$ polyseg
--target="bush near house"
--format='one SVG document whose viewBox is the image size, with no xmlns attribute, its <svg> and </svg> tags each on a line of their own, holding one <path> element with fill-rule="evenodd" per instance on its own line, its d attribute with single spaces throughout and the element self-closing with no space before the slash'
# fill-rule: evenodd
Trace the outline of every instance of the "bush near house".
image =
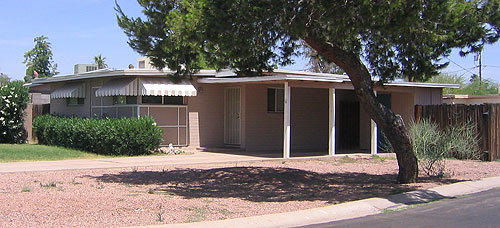
<svg viewBox="0 0 500 228">
<path fill-rule="evenodd" d="M 102 119 L 67 117 L 59 117 L 51 115 L 43 115 L 35 118 L 33 125 L 34 131 L 38 139 L 40 144 L 61 146 L 105 155 L 137 155 L 150 154 L 159 147 L 162 139 L 162 130 L 159 128 L 151 117 L 113 119 L 107 118 Z"/>
<path fill-rule="evenodd" d="M 24 120 L 23 121 L 24 110 L 26 107 L 29 100 L 28 88 L 23 86 L 23 82 L 19 81 L 12 81 L 0 86 L 0 143 L 8 143 L 12 144 L 17 143 L 26 143 L 26 131 L 23 124 Z"/>
<path fill-rule="evenodd" d="M 455 124 L 442 131 L 437 124 L 425 119 L 421 120 L 421 121 L 410 126 L 410 136 L 412 141 L 412 145 L 421 169 L 429 175 L 437 176 L 441 176 L 444 174 L 445 164 L 445 158 L 467 159 L 476 160 L 480 158 L 480 152 L 476 129 L 474 127 L 469 121 L 462 124 Z"/>
</svg>

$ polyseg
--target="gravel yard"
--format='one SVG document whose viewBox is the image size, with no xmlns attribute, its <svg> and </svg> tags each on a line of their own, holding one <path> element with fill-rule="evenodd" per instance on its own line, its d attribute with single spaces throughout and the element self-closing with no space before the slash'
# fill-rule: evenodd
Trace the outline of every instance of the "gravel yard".
<svg viewBox="0 0 500 228">
<path fill-rule="evenodd" d="M 324 159 L 256 162 L 208 165 L 170 166 L 160 167 L 39 172 L 15 173 L 0 174 L 0 227 L 95 227 L 128 226 L 192 222 L 234 218 L 306 209 L 377 196 L 381 196 L 419 189 L 423 189 L 463 180 L 472 180 L 490 176 L 500 176 L 500 163 L 451 160 L 447 161 L 446 177 L 442 179 L 430 178 L 421 175 L 420 183 L 405 185 L 395 184 L 398 167 L 395 158 L 356 159 L 348 158 L 322 158 Z"/>
</svg>

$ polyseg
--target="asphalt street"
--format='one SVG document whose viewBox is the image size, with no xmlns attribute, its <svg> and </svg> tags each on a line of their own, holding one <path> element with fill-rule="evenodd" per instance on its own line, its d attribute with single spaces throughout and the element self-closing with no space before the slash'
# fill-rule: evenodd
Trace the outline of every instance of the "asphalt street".
<svg viewBox="0 0 500 228">
<path fill-rule="evenodd" d="M 390 211 L 380 214 L 360 218 L 307 226 L 303 226 L 309 228 L 328 228 L 332 227 L 339 228 L 395 228 L 402 227 L 407 228 L 426 227 L 483 228 L 500 228 L 500 188 L 490 190 L 469 195 L 448 199 L 441 200 L 426 204 L 412 205 L 400 210 Z"/>
</svg>

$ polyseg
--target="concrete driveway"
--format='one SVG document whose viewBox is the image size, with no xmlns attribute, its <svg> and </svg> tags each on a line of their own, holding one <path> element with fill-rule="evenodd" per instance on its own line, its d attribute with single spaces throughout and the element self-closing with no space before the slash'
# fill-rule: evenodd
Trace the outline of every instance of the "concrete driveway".
<svg viewBox="0 0 500 228">
<path fill-rule="evenodd" d="M 50 161 L 20 162 L 0 163 L 0 173 L 21 172 L 44 171 L 68 170 L 79 169 L 96 169 L 115 168 L 138 167 L 154 166 L 177 165 L 199 164 L 210 163 L 220 163 L 269 160 L 278 159 L 267 156 L 247 155 L 222 153 L 204 152 L 195 152 L 194 154 L 167 156 L 151 156 L 133 157 L 113 158 L 91 159 L 70 160 Z"/>
</svg>

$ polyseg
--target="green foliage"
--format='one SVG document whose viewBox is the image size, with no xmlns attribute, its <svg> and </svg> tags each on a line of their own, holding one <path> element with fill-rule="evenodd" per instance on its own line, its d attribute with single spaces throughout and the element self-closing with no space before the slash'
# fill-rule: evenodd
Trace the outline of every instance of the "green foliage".
<svg viewBox="0 0 500 228">
<path fill-rule="evenodd" d="M 457 84 L 460 85 L 460 88 L 444 88 L 443 90 L 443 94 L 461 94 L 461 90 L 465 87 L 466 81 L 464 77 L 462 76 L 455 75 L 449 74 L 440 74 L 436 76 L 431 78 L 426 82 L 433 83 L 453 84 Z"/>
<path fill-rule="evenodd" d="M 472 78 L 471 82 L 467 83 L 465 78 L 461 76 L 446 74 L 441 74 L 428 80 L 427 82 L 435 83 L 458 84 L 460 85 L 460 88 L 455 89 L 453 88 L 447 88 L 443 89 L 443 94 L 458 94 L 477 95 L 494 94 L 498 94 L 498 87 L 495 82 L 488 79 L 483 80 L 480 82 L 478 78 Z"/>
<path fill-rule="evenodd" d="M 33 127 L 40 144 L 50 145 L 54 145 L 107 155 L 133 155 L 150 154 L 159 147 L 162 139 L 162 130 L 156 126 L 154 120 L 150 117 L 111 119 L 75 118 L 58 117 L 49 115 L 35 117 Z"/>
<path fill-rule="evenodd" d="M 10 78 L 6 75 L 2 73 L 0 73 L 0 86 L 7 84 L 10 80 Z"/>
<path fill-rule="evenodd" d="M 493 94 L 498 94 L 498 87 L 496 83 L 492 81 L 487 79 L 485 80 L 479 81 L 479 79 L 473 79 L 472 82 L 468 83 L 463 89 L 460 89 L 458 94 L 480 95 Z"/>
<path fill-rule="evenodd" d="M 24 120 L 23 118 L 25 109 L 29 100 L 28 88 L 23 86 L 23 81 L 13 81 L 6 84 L 7 85 L 0 86 L 0 143 L 25 143 L 26 139 L 26 131 L 24 128 Z"/>
<path fill-rule="evenodd" d="M 477 134 L 476 128 L 472 122 L 469 121 L 463 124 L 458 124 L 456 123 L 444 130 L 443 141 L 444 150 L 446 151 L 448 156 L 458 159 L 479 160 L 481 157 L 481 151 L 479 147 L 478 132 Z"/>
<path fill-rule="evenodd" d="M 52 58 L 53 56 L 51 48 L 51 44 L 48 40 L 44 35 L 34 38 L 35 45 L 34 48 L 24 54 L 25 59 L 23 62 L 26 66 L 26 71 L 25 82 L 29 82 L 35 78 L 35 70 L 38 74 L 38 78 L 51 77 L 59 73 L 56 72 L 57 64 L 54 64 Z"/>
<path fill-rule="evenodd" d="M 439 63 L 441 57 L 449 55 L 452 48 L 462 48 L 462 54 L 479 51 L 485 43 L 491 43 L 499 40 L 499 1 L 454 1 L 450 0 L 430 1 L 305 1 L 248 0 L 236 1 L 212 0 L 193 0 L 175 1 L 137 0 L 144 9 L 145 19 L 127 17 L 118 5 L 116 6 L 118 23 L 129 38 L 130 46 L 143 55 L 150 56 L 154 65 L 160 68 L 166 66 L 181 73 L 193 72 L 199 69 L 204 61 L 219 68 L 231 68 L 243 73 L 258 72 L 265 70 L 272 70 L 276 64 L 283 65 L 291 63 L 293 57 L 301 46 L 297 43 L 300 39 L 329 44 L 355 56 L 336 55 L 337 59 L 328 59 L 338 64 L 348 58 L 365 59 L 373 75 L 382 77 L 383 80 L 390 80 L 396 77 L 406 77 L 411 81 L 428 78 L 437 74 L 439 69 L 445 66 Z M 324 56 L 324 50 L 316 50 Z"/>
<path fill-rule="evenodd" d="M 445 160 L 444 160 L 447 156 L 447 151 L 444 150 L 443 141 L 444 136 L 436 124 L 424 119 L 417 123 L 410 126 L 410 136 L 412 140 L 412 144 L 414 152 L 415 153 L 419 163 L 419 167 L 429 176 L 441 176 L 444 174 L 445 164 Z"/>
<path fill-rule="evenodd" d="M 472 122 L 467 122 L 463 124 L 454 124 L 443 130 L 439 128 L 437 124 L 425 119 L 424 119 L 419 122 L 410 126 L 410 134 L 414 151 L 419 161 L 420 167 L 429 175 L 433 175 L 442 176 L 444 173 L 445 163 L 444 159 L 452 157 L 458 159 L 466 159 L 475 160 L 480 159 L 481 153 L 479 147 L 477 132 Z"/>
<path fill-rule="evenodd" d="M 321 73 L 341 74 L 341 75 L 346 73 L 339 67 L 338 66 L 322 56 L 315 50 L 313 49 L 303 41 L 301 42 L 303 50 L 301 54 L 308 60 L 307 66 L 308 66 L 307 70 L 312 72 Z"/>
<path fill-rule="evenodd" d="M 109 66 L 105 63 L 106 57 L 102 57 L 102 55 L 100 54 L 94 57 L 94 62 L 97 66 L 98 69 L 103 69 L 108 67 Z"/>
<path fill-rule="evenodd" d="M 40 145 L 26 144 L 0 144 L 0 162 L 34 161 L 56 160 L 73 159 L 83 159 L 102 158 L 107 156 L 98 155 L 77 150 L 69 149 L 60 147 Z"/>
</svg>

